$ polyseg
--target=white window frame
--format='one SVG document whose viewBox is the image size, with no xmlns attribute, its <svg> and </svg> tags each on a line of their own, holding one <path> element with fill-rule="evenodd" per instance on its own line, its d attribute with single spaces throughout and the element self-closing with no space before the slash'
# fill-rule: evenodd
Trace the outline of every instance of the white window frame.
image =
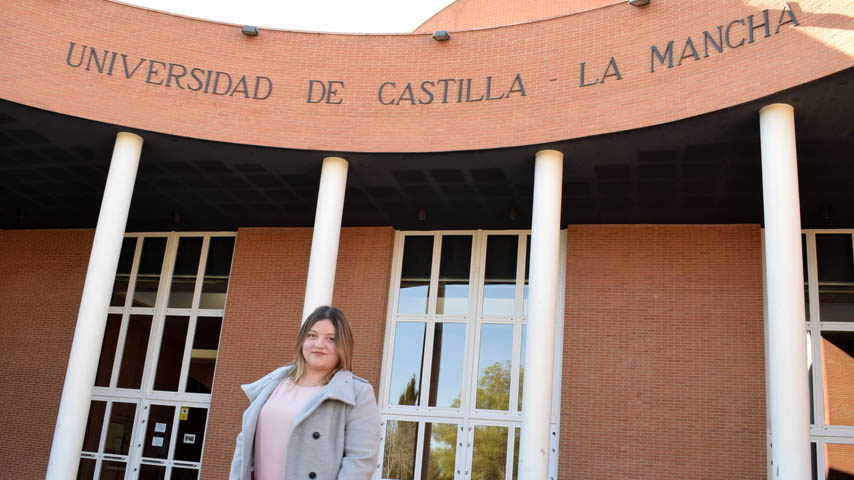
<svg viewBox="0 0 854 480">
<path fill-rule="evenodd" d="M 455 479 L 470 478 L 474 429 L 475 425 L 490 425 L 508 427 L 506 480 L 512 480 L 515 442 L 515 430 L 521 427 L 521 412 L 518 408 L 519 365 L 521 361 L 521 329 L 527 322 L 523 311 L 526 242 L 530 239 L 530 230 L 442 230 L 438 231 L 396 231 L 395 236 L 391 279 L 389 289 L 382 369 L 378 394 L 383 421 L 380 457 L 374 479 L 381 479 L 387 419 L 418 422 L 415 468 L 415 480 L 420 478 L 423 445 L 425 423 L 452 423 L 458 426 Z M 477 361 L 479 357 L 480 330 L 483 324 L 512 324 L 514 331 L 511 358 L 511 387 L 508 411 L 479 410 L 474 408 Z M 433 327 L 439 318 L 442 322 L 466 323 L 466 335 L 460 408 L 427 407 L 431 372 L 425 366 L 431 364 L 432 354 Z M 515 302 L 513 315 L 509 317 L 485 317 L 481 316 L 487 238 L 492 235 L 518 235 Z M 398 406 L 390 404 L 389 391 L 394 350 L 395 328 L 399 322 L 424 322 L 425 328 L 419 406 Z M 468 314 L 464 315 L 439 315 L 435 313 L 437 302 L 442 236 L 472 235 L 472 249 L 469 279 Z M 427 308 L 427 313 L 422 315 L 397 314 L 404 242 L 406 236 L 430 236 L 434 238 Z M 552 480 L 557 478 L 559 431 L 561 405 L 560 400 L 564 322 L 566 259 L 566 231 L 562 229 L 560 243 L 560 263 L 555 336 L 555 371 L 553 389 L 551 429 L 550 476 Z"/>
</svg>

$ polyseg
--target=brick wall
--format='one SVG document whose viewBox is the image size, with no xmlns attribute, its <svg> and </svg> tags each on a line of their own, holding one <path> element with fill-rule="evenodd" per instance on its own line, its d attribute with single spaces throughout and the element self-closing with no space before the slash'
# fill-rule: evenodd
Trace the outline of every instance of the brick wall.
<svg viewBox="0 0 854 480">
<path fill-rule="evenodd" d="M 3 400 L 0 404 L 0 416 L 3 426 L 0 434 L 0 478 L 20 480 L 44 478 L 73 334 L 94 232 L 90 230 L 0 230 L 0 353 L 0 390 Z"/>
<path fill-rule="evenodd" d="M 202 479 L 227 478 L 233 451 L 235 438 L 240 428 L 241 415 L 248 402 L 239 386 L 257 379 L 276 367 L 289 363 L 293 355 L 293 343 L 300 324 L 312 231 L 308 228 L 254 228 L 239 230 L 237 237 L 205 446 Z M 344 228 L 341 235 L 334 301 L 348 316 L 355 329 L 354 373 L 367 379 L 378 389 L 394 235 L 390 227 L 374 228 Z"/>
<path fill-rule="evenodd" d="M 560 448 L 560 479 L 764 479 L 766 460 L 763 317 L 760 229 L 757 225 L 717 226 L 602 225 L 568 227 L 568 246 Z"/>
</svg>

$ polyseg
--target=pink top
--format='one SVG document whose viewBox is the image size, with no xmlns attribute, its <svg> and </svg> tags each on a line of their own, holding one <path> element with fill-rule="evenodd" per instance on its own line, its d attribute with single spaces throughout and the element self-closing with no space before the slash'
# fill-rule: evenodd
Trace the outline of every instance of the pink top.
<svg viewBox="0 0 854 480">
<path fill-rule="evenodd" d="M 254 480 L 280 480 L 284 478 L 286 451 L 290 431 L 298 415 L 309 401 L 321 390 L 322 386 L 304 387 L 292 383 L 287 377 L 275 389 L 260 410 L 256 431 L 254 446 Z"/>
</svg>

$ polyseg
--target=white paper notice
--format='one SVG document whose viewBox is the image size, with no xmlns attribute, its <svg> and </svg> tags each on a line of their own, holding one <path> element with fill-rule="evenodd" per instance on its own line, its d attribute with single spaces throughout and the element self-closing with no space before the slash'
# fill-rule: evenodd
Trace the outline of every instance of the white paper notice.
<svg viewBox="0 0 854 480">
<path fill-rule="evenodd" d="M 164 438 L 159 436 L 156 436 L 152 438 L 152 446 L 157 447 L 162 447 L 164 442 Z"/>
<path fill-rule="evenodd" d="M 184 434 L 183 441 L 183 443 L 188 444 L 194 444 L 195 442 L 195 434 Z"/>
<path fill-rule="evenodd" d="M 164 423 L 157 422 L 155 425 L 155 432 L 160 433 L 162 433 L 166 431 L 166 427 L 167 425 L 168 424 Z"/>
</svg>

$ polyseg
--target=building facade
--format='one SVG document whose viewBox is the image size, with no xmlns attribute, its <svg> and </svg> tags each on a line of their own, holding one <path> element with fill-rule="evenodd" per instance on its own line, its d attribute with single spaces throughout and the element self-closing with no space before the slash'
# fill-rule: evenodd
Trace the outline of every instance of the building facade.
<svg viewBox="0 0 854 480">
<path fill-rule="evenodd" d="M 409 35 L 352 35 L 266 30 L 193 19 L 102 0 L 43 3 L 27 0 L 4 6 L 0 100 L 0 374 L 3 378 L 1 476 L 10 478 L 209 479 L 226 477 L 246 398 L 239 387 L 290 361 L 301 318 L 316 305 L 331 303 L 344 309 L 357 330 L 353 372 L 373 384 L 382 414 L 383 436 L 376 479 L 661 479 L 854 479 L 854 219 L 851 152 L 854 145 L 854 4 L 840 0 L 726 0 L 719 2 L 653 0 L 647 6 L 592 0 L 452 4 Z M 450 30 L 447 40 L 434 39 L 434 30 Z"/>
</svg>

